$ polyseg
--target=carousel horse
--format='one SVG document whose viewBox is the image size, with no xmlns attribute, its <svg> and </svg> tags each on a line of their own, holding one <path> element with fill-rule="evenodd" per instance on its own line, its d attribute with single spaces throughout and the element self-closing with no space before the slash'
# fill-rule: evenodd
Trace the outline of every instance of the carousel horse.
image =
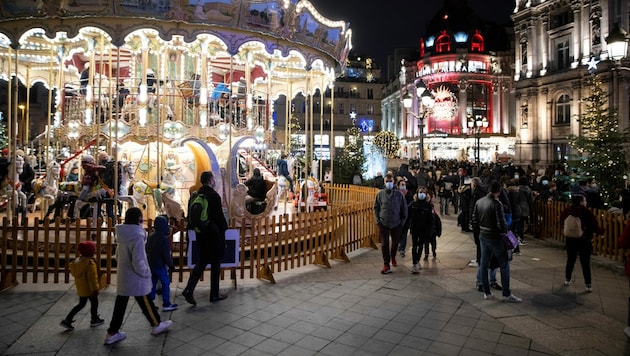
<svg viewBox="0 0 630 356">
<path fill-rule="evenodd" d="M 121 171 L 119 188 L 118 193 L 118 198 L 119 202 L 128 204 L 132 207 L 136 207 L 137 203 L 133 193 L 130 196 L 128 185 L 134 180 L 135 176 L 135 163 L 131 161 L 120 161 L 122 170 Z"/>
<path fill-rule="evenodd" d="M 177 174 L 182 167 L 174 166 L 166 169 L 161 183 L 151 182 L 144 180 L 137 181 L 133 183 L 131 188 L 133 196 L 137 203 L 146 208 L 146 196 L 152 196 L 154 201 L 156 211 L 167 215 L 172 224 L 179 226 L 185 222 L 185 216 L 181 201 L 178 197 L 176 186 L 177 182 Z"/>
<path fill-rule="evenodd" d="M 113 196 L 113 191 L 106 186 L 99 177 L 91 187 L 88 194 L 82 202 L 84 203 L 93 203 L 104 200 L 109 196 Z M 59 184 L 59 190 L 65 198 L 75 198 L 78 200 L 83 188 L 82 182 L 71 181 L 73 182 L 63 182 Z M 80 217 L 79 212 L 82 206 L 76 202 L 75 207 L 74 217 Z"/>
<path fill-rule="evenodd" d="M 14 217 L 18 218 L 21 211 L 21 221 L 22 225 L 26 224 L 27 218 L 27 208 L 28 200 L 26 194 L 21 189 L 22 183 L 19 179 L 19 175 L 22 173 L 24 164 L 24 157 L 17 155 L 15 161 L 15 175 L 12 179 L 8 174 L 0 184 L 0 197 L 4 197 L 4 200 L 8 203 L 9 198 L 14 200 L 16 209 L 14 213 Z"/>
<path fill-rule="evenodd" d="M 46 175 L 42 178 L 37 178 L 32 180 L 32 190 L 35 197 L 43 200 L 45 203 L 41 205 L 42 212 L 47 210 L 47 206 L 54 204 L 59 190 L 58 186 L 58 182 L 60 178 L 61 166 L 58 162 L 52 161 L 47 167 Z"/>
</svg>

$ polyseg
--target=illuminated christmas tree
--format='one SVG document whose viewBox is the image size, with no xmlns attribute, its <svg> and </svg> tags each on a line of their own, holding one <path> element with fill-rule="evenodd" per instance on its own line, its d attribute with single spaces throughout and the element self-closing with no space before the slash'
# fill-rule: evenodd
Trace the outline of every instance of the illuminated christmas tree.
<svg viewBox="0 0 630 356">
<path fill-rule="evenodd" d="M 0 148 L 4 148 L 7 147 L 8 143 L 8 136 L 7 129 L 6 120 L 2 114 L 2 112 L 0 112 Z"/>
<path fill-rule="evenodd" d="M 627 172 L 628 166 L 625 154 L 625 145 L 630 137 L 628 130 L 620 131 L 618 113 L 616 109 L 607 107 L 608 93 L 603 90 L 600 76 L 594 76 L 587 80 L 592 89 L 591 94 L 581 100 L 585 112 L 578 120 L 581 132 L 579 136 L 573 135 L 569 136 L 569 144 L 578 151 L 578 157 L 571 165 L 578 169 L 578 173 L 584 178 L 595 178 L 599 185 L 603 201 L 609 203 L 617 198 L 617 191 L 624 186 L 624 176 Z"/>
<path fill-rule="evenodd" d="M 357 170 L 360 174 L 364 174 L 364 170 L 363 166 L 366 161 L 363 148 L 363 138 L 359 129 L 355 125 L 347 130 L 348 136 L 348 141 L 345 145 L 341 154 L 334 162 L 334 172 L 333 177 L 334 183 L 343 184 L 347 184 L 351 183 L 353 175 Z"/>
</svg>

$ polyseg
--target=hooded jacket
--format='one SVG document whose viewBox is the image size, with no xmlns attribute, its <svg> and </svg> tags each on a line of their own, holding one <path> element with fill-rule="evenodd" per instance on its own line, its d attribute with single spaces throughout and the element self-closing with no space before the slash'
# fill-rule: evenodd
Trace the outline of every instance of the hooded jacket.
<svg viewBox="0 0 630 356">
<path fill-rule="evenodd" d="M 88 297 L 92 295 L 100 289 L 98 278 L 97 266 L 93 259 L 89 257 L 85 257 L 81 256 L 69 264 L 70 272 L 75 279 L 75 284 L 78 297 Z"/>
<path fill-rule="evenodd" d="M 154 231 L 149 235 L 146 246 L 148 262 L 151 269 L 159 269 L 168 266 L 172 271 L 174 268 L 170 247 L 169 234 L 169 228 L 168 219 L 164 216 L 160 215 L 155 218 L 154 225 Z"/>
<path fill-rule="evenodd" d="M 124 296 L 144 296 L 150 293 L 152 288 L 151 273 L 145 249 L 145 239 L 147 235 L 143 227 L 138 224 L 118 224 L 115 228 L 118 245 L 116 251 L 116 260 L 118 265 L 117 282 L 117 295 Z"/>
</svg>

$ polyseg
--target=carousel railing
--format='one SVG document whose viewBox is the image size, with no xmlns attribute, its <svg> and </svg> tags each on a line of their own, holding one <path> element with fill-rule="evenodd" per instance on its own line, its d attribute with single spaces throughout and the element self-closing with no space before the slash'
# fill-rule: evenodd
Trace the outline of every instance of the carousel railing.
<svg viewBox="0 0 630 356">
<path fill-rule="evenodd" d="M 257 278 L 274 282 L 273 273 L 313 264 L 330 267 L 330 259 L 348 261 L 347 253 L 363 247 L 376 247 L 377 231 L 373 219 L 373 201 L 376 188 L 334 184 L 325 186 L 329 199 L 329 209 L 323 211 L 294 213 L 256 218 L 244 218 L 239 221 L 231 221 L 231 226 L 239 226 L 240 241 L 237 266 L 223 269 L 222 278 L 226 278 L 227 271 L 235 286 L 238 279 Z M 94 224 L 90 219 L 64 223 L 58 219 L 53 222 L 46 220 L 41 225 L 38 218 L 28 220 L 33 224 L 19 225 L 17 219 L 10 220 L 5 217 L 2 221 L 0 241 L 0 290 L 21 283 L 68 283 L 72 281 L 68 264 L 77 257 L 77 248 L 80 241 L 90 240 L 95 241 L 97 246 L 96 260 L 104 283 L 109 283 L 116 272 L 115 250 L 116 246 L 114 228 L 111 220 Z M 173 280 L 183 281 L 188 268 L 188 239 L 186 231 L 173 231 L 170 237 L 175 267 L 171 272 Z M 147 231 L 151 231 L 152 220 L 147 222 Z"/>
</svg>

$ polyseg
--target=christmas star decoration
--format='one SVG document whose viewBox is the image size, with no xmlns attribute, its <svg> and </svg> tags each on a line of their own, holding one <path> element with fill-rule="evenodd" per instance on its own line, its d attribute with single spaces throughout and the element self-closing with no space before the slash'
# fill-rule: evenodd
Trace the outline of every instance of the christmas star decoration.
<svg viewBox="0 0 630 356">
<path fill-rule="evenodd" d="M 588 63 L 587 61 L 588 71 L 595 71 L 597 70 L 597 66 L 600 61 L 595 59 L 595 57 L 591 57 L 591 58 Z"/>
</svg>

